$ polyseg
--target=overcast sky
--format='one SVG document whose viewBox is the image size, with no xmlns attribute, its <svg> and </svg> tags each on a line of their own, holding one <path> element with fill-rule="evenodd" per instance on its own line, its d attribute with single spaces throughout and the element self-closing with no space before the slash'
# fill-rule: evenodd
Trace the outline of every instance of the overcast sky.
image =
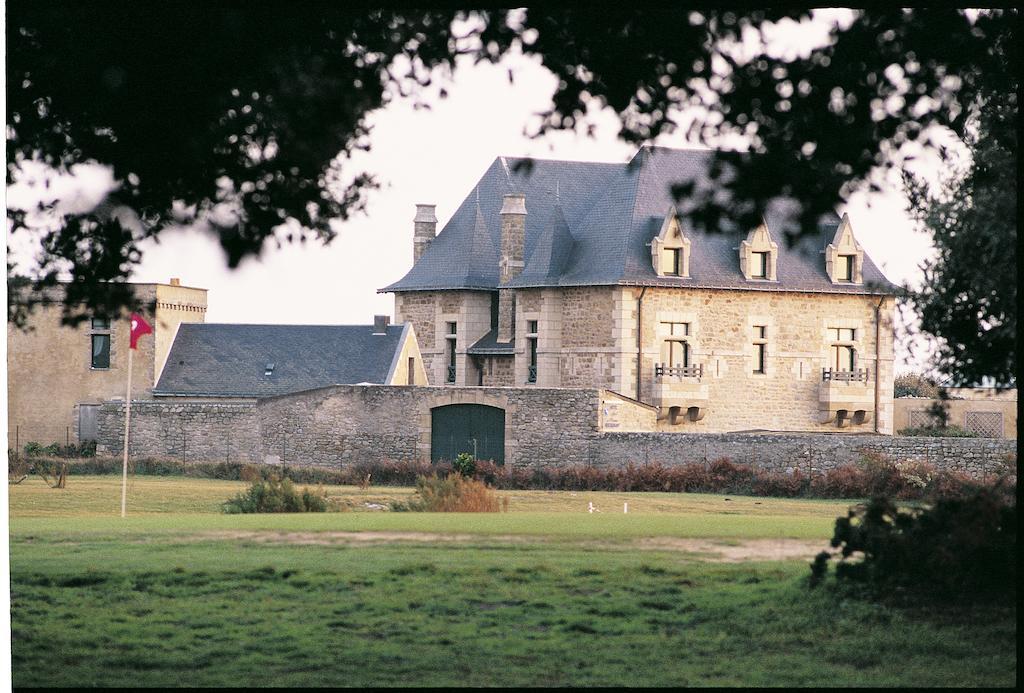
<svg viewBox="0 0 1024 693">
<path fill-rule="evenodd" d="M 268 249 L 260 259 L 245 261 L 236 271 L 227 270 L 222 252 L 213 239 L 193 230 L 161 232 L 159 243 L 146 243 L 142 262 L 131 278 L 137 282 L 165 282 L 177 276 L 183 284 L 209 289 L 207 322 L 314 324 L 370 323 L 374 314 L 393 314 L 393 296 L 375 291 L 398 279 L 411 267 L 413 220 L 416 202 L 436 204 L 439 231 L 497 155 L 625 163 L 635 154 L 635 148 L 616 140 L 617 121 L 613 112 L 592 114 L 598 125 L 595 138 L 560 132 L 535 141 L 523 133 L 536 114 L 549 106 L 556 79 L 536 62 L 516 55 L 497 65 L 462 63 L 455 72 L 447 100 L 431 99 L 432 110 L 414 109 L 411 100 L 398 100 L 372 116 L 371 150 L 352 161 L 377 175 L 384 188 L 370 193 L 367 214 L 344 223 L 336 240 L 326 247 L 318 242 Z M 932 251 L 928 236 L 915 232 L 904 211 L 902 197 L 894 184 L 891 191 L 868 199 L 860 195 L 838 212 L 848 211 L 857 238 L 890 280 L 897 283 L 920 278 L 919 264 Z M 99 172 L 76 192 L 80 204 L 89 204 L 89 189 L 101 190 L 105 185 Z M 660 137 L 655 144 L 673 147 L 689 147 L 681 134 Z M 897 356 L 901 371 L 913 366 L 902 349 Z M 16 199 L 19 191 L 8 189 L 8 203 Z M 508 81 L 509 68 L 514 74 L 514 84 Z"/>
</svg>

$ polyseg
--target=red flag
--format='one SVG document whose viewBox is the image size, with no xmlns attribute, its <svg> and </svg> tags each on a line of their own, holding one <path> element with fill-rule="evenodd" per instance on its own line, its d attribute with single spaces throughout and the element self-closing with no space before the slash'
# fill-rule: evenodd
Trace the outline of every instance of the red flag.
<svg viewBox="0 0 1024 693">
<path fill-rule="evenodd" d="M 137 349 L 137 343 L 140 337 L 146 334 L 151 334 L 153 330 L 149 323 L 141 316 L 135 313 L 131 314 L 130 349 Z"/>
</svg>

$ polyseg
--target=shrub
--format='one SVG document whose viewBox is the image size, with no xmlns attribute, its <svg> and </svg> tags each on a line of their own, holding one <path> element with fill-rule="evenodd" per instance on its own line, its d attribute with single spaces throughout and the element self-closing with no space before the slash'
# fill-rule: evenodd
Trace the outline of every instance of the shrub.
<svg viewBox="0 0 1024 693">
<path fill-rule="evenodd" d="M 444 477 L 435 475 L 418 477 L 416 485 L 418 498 L 404 503 L 393 503 L 391 509 L 401 511 L 432 512 L 500 512 L 501 502 L 493 490 L 482 481 L 464 477 L 456 472 Z"/>
<path fill-rule="evenodd" d="M 262 470 L 255 465 L 249 464 L 244 464 L 239 471 L 239 479 L 242 481 L 251 482 L 263 479 L 264 477 Z"/>
<path fill-rule="evenodd" d="M 956 425 L 950 425 L 946 426 L 939 426 L 921 427 L 905 428 L 898 431 L 898 435 L 911 436 L 940 437 L 950 437 L 973 438 L 979 437 L 978 434 L 968 431 Z"/>
<path fill-rule="evenodd" d="M 899 597 L 928 597 L 959 600 L 1012 595 L 1016 582 L 1016 501 L 996 488 L 977 488 L 969 494 L 938 499 L 932 507 L 899 509 L 892 500 L 880 496 L 851 509 L 845 517 L 837 518 L 831 546 L 840 551 L 819 553 L 812 565 L 812 586 L 825 579 L 831 559 L 838 559 L 835 574 L 839 582 L 864 586 L 873 594 L 884 593 Z"/>
<path fill-rule="evenodd" d="M 452 470 L 464 477 L 469 478 L 474 476 L 476 472 L 476 463 L 472 455 L 468 453 L 460 453 L 452 463 Z"/>
<path fill-rule="evenodd" d="M 792 474 L 772 472 L 758 474 L 752 479 L 751 490 L 754 495 L 776 497 L 798 497 L 806 494 L 809 484 L 808 478 L 796 469 Z"/>
<path fill-rule="evenodd" d="M 291 479 L 272 476 L 268 479 L 255 481 L 248 490 L 225 502 L 222 507 L 225 513 L 322 512 L 327 510 L 327 500 L 322 488 L 315 492 L 307 488 L 300 494 L 294 486 Z"/>
</svg>

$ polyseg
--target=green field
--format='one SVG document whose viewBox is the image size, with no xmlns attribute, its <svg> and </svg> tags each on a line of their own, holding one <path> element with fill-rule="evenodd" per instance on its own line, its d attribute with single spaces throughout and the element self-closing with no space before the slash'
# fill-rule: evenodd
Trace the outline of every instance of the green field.
<svg viewBox="0 0 1024 693">
<path fill-rule="evenodd" d="M 409 496 L 412 489 L 328 487 L 326 492 L 352 511 L 311 515 L 228 516 L 217 513 L 219 503 L 246 485 L 236 482 L 138 476 L 131 481 L 130 518 L 120 520 L 118 477 L 71 477 L 65 490 L 53 490 L 33 478 L 10 488 L 14 686 L 554 685 L 1011 686 L 1015 683 L 1015 613 L 1012 607 L 898 610 L 806 588 L 807 559 L 827 544 L 834 519 L 848 503 L 681 494 L 510 492 L 509 514 L 423 514 L 370 511 L 365 505 Z M 589 501 L 603 512 L 586 513 Z"/>
</svg>

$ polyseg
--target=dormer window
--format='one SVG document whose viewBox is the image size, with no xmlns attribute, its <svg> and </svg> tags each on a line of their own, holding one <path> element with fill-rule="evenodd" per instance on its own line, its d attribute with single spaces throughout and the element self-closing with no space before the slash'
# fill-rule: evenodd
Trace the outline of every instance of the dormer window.
<svg viewBox="0 0 1024 693">
<path fill-rule="evenodd" d="M 690 240 L 683 234 L 675 207 L 670 207 L 664 219 L 660 232 L 651 240 L 652 265 L 658 277 L 689 277 L 689 262 Z"/>
<path fill-rule="evenodd" d="M 863 262 L 864 256 L 863 249 L 854 237 L 848 216 L 844 215 L 831 242 L 824 249 L 826 272 L 833 283 L 844 283 L 863 284 Z"/>
<path fill-rule="evenodd" d="M 777 281 L 776 269 L 777 263 L 778 245 L 773 241 L 766 225 L 763 223 L 748 234 L 748 238 L 740 243 L 739 250 L 740 270 L 746 280 Z"/>
</svg>

